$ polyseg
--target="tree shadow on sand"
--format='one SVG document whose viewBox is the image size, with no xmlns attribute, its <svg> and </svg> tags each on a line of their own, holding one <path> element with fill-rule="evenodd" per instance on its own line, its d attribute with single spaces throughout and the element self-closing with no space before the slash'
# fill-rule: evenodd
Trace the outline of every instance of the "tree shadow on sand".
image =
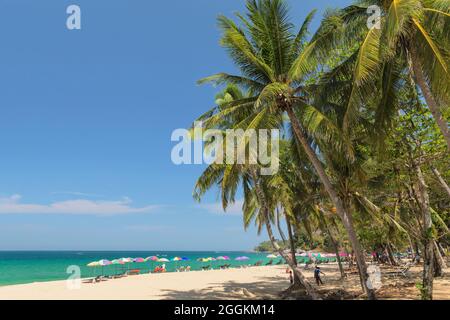
<svg viewBox="0 0 450 320">
<path fill-rule="evenodd" d="M 186 299 L 199 300 L 203 299 L 212 300 L 219 300 L 226 299 L 230 300 L 235 299 L 251 300 L 266 299 L 281 299 L 279 294 L 289 286 L 289 282 L 278 277 L 260 277 L 256 280 L 248 283 L 242 283 L 234 281 L 228 281 L 224 283 L 214 283 L 205 288 L 197 290 L 182 291 L 172 290 L 163 290 L 163 294 L 161 295 L 161 299 Z"/>
</svg>

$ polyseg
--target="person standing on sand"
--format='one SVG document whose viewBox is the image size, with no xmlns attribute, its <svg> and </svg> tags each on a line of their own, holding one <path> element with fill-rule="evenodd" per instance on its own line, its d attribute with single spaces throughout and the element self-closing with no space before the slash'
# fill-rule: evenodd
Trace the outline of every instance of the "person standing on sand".
<svg viewBox="0 0 450 320">
<path fill-rule="evenodd" d="M 294 281 L 292 270 L 289 271 L 289 276 L 290 284 L 293 285 Z"/>
<path fill-rule="evenodd" d="M 314 277 L 318 286 L 321 284 L 323 285 L 323 283 L 320 276 L 321 272 L 324 276 L 325 275 L 320 269 L 320 267 L 316 266 L 314 270 Z"/>
</svg>

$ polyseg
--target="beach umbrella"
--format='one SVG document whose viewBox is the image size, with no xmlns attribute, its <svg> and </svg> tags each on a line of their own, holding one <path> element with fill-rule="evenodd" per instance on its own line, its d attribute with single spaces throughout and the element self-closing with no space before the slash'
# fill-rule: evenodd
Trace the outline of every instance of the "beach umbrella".
<svg viewBox="0 0 450 320">
<path fill-rule="evenodd" d="M 175 257 L 170 260 L 175 262 L 175 268 L 178 269 L 178 262 L 184 260 L 180 257 Z"/>
<path fill-rule="evenodd" d="M 111 264 L 116 265 L 121 264 L 119 265 L 123 265 L 125 262 L 121 259 L 115 259 L 111 261 Z"/>
<path fill-rule="evenodd" d="M 102 274 L 103 276 L 104 267 L 112 264 L 111 261 L 110 261 L 106 259 L 102 259 L 98 261 L 99 265 L 102 266 Z"/>
<path fill-rule="evenodd" d="M 89 263 L 86 265 L 89 267 L 96 267 L 100 266 L 99 262 L 98 261 L 94 261 Z M 94 269 L 92 272 L 92 276 L 94 276 Z"/>
<path fill-rule="evenodd" d="M 146 257 L 145 260 L 146 261 L 150 261 L 150 269 L 153 269 L 153 263 L 151 262 L 158 261 L 158 257 L 156 256 L 148 256 L 150 257 Z"/>
<path fill-rule="evenodd" d="M 158 262 L 169 262 L 169 260 L 165 258 L 160 258 L 162 259 L 158 259 Z"/>
<path fill-rule="evenodd" d="M 267 254 L 267 258 L 272 258 L 270 259 L 277 258 L 277 256 L 273 254 L 269 254 L 268 256 Z"/>
<path fill-rule="evenodd" d="M 145 259 L 141 257 L 136 257 L 138 258 L 134 258 L 133 261 L 135 263 L 141 263 L 145 262 Z"/>
<path fill-rule="evenodd" d="M 111 261 L 110 261 L 106 259 L 103 259 L 98 261 L 99 265 L 104 266 L 106 266 L 112 264 Z"/>
<path fill-rule="evenodd" d="M 240 256 L 236 258 L 235 257 L 235 261 L 244 261 L 250 259 L 248 257 L 244 256 Z"/>
<path fill-rule="evenodd" d="M 117 265 L 123 265 L 124 263 L 124 261 L 120 259 L 115 259 L 111 261 L 111 264 L 114 265 L 115 272 L 117 275 Z"/>
<path fill-rule="evenodd" d="M 186 257 L 182 257 L 182 261 L 189 261 L 189 258 Z"/>
<path fill-rule="evenodd" d="M 150 261 L 157 261 L 158 259 L 158 257 L 156 256 L 150 256 L 146 258 L 145 259 L 145 260 Z"/>
</svg>

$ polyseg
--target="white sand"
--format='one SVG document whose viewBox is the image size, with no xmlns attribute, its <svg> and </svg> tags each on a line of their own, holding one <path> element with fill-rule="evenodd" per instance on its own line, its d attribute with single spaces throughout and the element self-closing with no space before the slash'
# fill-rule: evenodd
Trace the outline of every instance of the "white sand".
<svg viewBox="0 0 450 320">
<path fill-rule="evenodd" d="M 56 299 L 60 300 L 71 299 L 110 299 L 114 300 L 141 299 L 247 299 L 257 297 L 243 294 L 243 288 L 259 297 L 276 298 L 276 294 L 288 286 L 289 282 L 283 266 L 268 266 L 266 267 L 255 267 L 239 269 L 181 272 L 158 274 L 146 274 L 109 280 L 91 284 L 82 283 L 79 289 L 68 289 L 66 281 L 37 282 L 35 283 L 0 287 L 0 299 Z"/>
<path fill-rule="evenodd" d="M 58 300 L 77 299 L 93 300 L 98 299 L 118 300 L 135 299 L 140 300 L 153 299 L 279 299 L 279 293 L 289 286 L 288 276 L 285 271 L 287 266 L 264 266 L 239 269 L 200 271 L 158 274 L 147 274 L 110 280 L 93 284 L 81 284 L 81 288 L 69 290 L 65 281 L 42 282 L 20 285 L 16 285 L 0 287 L 0 300 L 9 299 L 54 299 Z M 411 269 L 408 277 L 393 277 L 383 274 L 382 281 L 382 287 L 377 292 L 377 296 L 381 299 L 420 299 L 419 291 L 415 285 L 421 281 L 421 266 L 417 266 Z M 362 293 L 357 272 L 349 273 L 344 281 L 340 280 L 337 264 L 328 264 L 320 266 L 325 274 L 323 278 L 325 285 L 318 288 L 322 294 L 332 291 L 341 290 L 351 293 L 357 298 Z M 450 299 L 450 270 L 447 269 L 445 277 L 434 279 L 434 299 Z M 313 273 L 311 269 L 304 271 L 305 276 L 313 283 Z M 382 272 L 389 271 L 388 267 L 383 267 Z"/>
</svg>

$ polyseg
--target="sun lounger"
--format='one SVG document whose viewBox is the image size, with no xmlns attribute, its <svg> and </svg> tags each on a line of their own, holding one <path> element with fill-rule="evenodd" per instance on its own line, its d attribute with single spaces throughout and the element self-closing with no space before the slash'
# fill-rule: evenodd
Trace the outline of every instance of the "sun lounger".
<svg viewBox="0 0 450 320">
<path fill-rule="evenodd" d="M 96 278 L 85 278 L 87 279 L 83 279 L 82 282 L 83 283 L 96 283 Z"/>
<path fill-rule="evenodd" d="M 133 269 L 135 270 L 130 270 L 126 273 L 129 275 L 138 275 L 140 274 L 140 270 L 138 269 Z"/>
<path fill-rule="evenodd" d="M 398 268 L 398 269 L 394 271 L 390 271 L 383 273 L 386 275 L 390 275 L 396 277 L 405 277 L 405 278 L 409 276 L 409 272 L 410 268 L 414 265 L 411 263 L 409 263 L 405 265 Z"/>
<path fill-rule="evenodd" d="M 166 272 L 166 269 L 165 269 L 161 267 L 156 267 L 153 271 L 152 273 L 161 273 Z"/>
</svg>

